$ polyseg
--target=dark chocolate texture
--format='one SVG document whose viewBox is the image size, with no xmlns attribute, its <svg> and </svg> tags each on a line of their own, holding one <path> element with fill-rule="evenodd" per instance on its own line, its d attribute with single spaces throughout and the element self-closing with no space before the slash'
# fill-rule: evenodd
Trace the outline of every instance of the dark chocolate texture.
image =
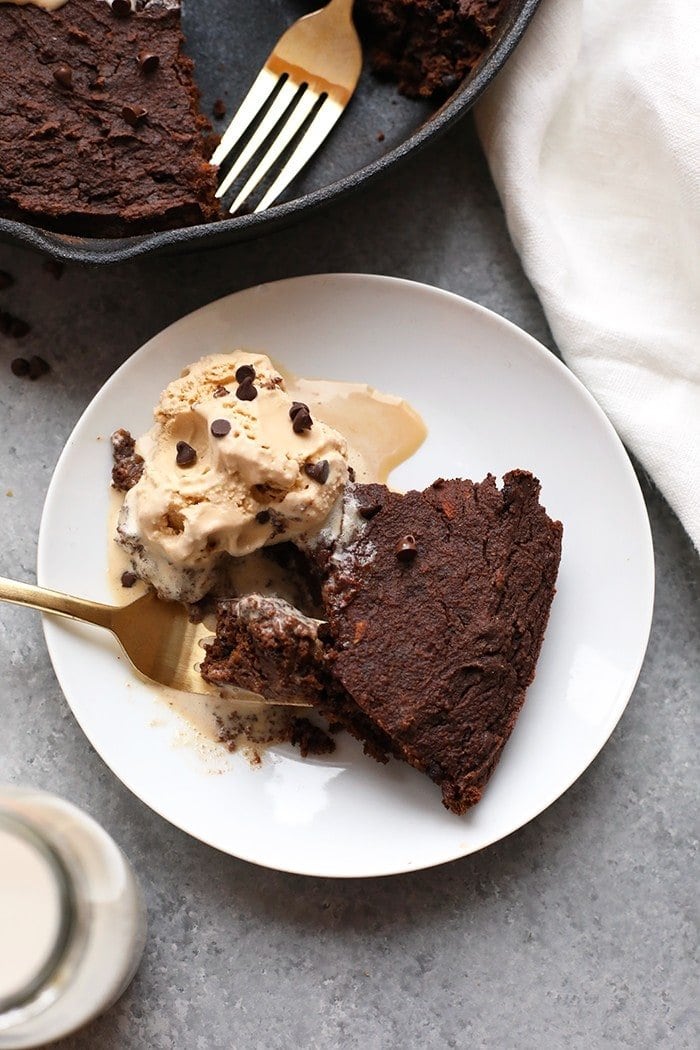
<svg viewBox="0 0 700 1050">
<path fill-rule="evenodd" d="M 400 91 L 410 97 L 430 98 L 440 101 L 449 96 L 477 64 L 498 28 L 508 0 L 356 0 L 356 21 L 367 46 L 370 63 L 375 73 L 385 78 L 397 81 Z"/>
<path fill-rule="evenodd" d="M 445 806 L 459 815 L 478 801 L 513 728 L 535 670 L 554 592 L 561 550 L 562 524 L 551 521 L 539 503 L 539 481 L 525 471 L 507 473 L 500 491 L 491 475 L 478 485 L 469 481 L 438 481 L 423 492 L 392 493 L 383 485 L 357 485 L 351 498 L 374 511 L 344 553 L 322 546 L 311 553 L 310 570 L 320 578 L 325 623 L 315 641 L 308 621 L 289 607 L 276 609 L 276 626 L 234 615 L 224 602 L 219 613 L 216 648 L 210 649 L 202 671 L 209 680 L 235 681 L 242 668 L 256 675 L 254 690 L 282 700 L 285 686 L 306 697 L 333 722 L 338 722 L 363 741 L 367 752 L 383 762 L 390 754 L 410 763 L 440 785 Z M 397 557 L 397 547 L 409 534 L 416 542 L 415 556 L 406 561 Z"/>
<path fill-rule="evenodd" d="M 205 222 L 220 215 L 215 199 L 216 171 L 205 160 L 209 146 L 203 137 L 210 127 L 199 111 L 192 61 L 183 54 L 179 4 L 174 0 L 141 0 L 130 17 L 119 18 L 102 0 L 72 0 L 53 13 L 31 6 L 0 4 L 0 215 L 57 230 L 89 236 L 118 236 Z M 159 58 L 150 61 L 144 69 L 143 54 Z"/>
</svg>

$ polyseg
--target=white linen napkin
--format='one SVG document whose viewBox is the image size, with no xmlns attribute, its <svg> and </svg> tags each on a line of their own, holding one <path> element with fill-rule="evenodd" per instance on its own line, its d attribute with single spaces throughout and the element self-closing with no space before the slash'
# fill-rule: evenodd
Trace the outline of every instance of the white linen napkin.
<svg viewBox="0 0 700 1050">
<path fill-rule="evenodd" d="M 518 49 L 476 108 L 476 122 L 513 239 L 565 361 L 595 396 L 625 443 L 655 481 L 700 550 L 700 0 L 544 0 Z"/>
</svg>

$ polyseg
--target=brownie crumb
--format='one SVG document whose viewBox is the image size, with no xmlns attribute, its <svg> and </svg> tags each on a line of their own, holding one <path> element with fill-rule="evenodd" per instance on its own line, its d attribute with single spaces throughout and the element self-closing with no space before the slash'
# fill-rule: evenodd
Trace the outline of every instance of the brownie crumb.
<svg viewBox="0 0 700 1050">
<path fill-rule="evenodd" d="M 138 576 L 134 573 L 130 571 L 125 571 L 121 576 L 121 583 L 122 587 L 126 588 L 130 588 L 134 586 L 138 579 Z"/>
<path fill-rule="evenodd" d="M 357 0 L 355 13 L 357 26 L 366 48 L 370 65 L 377 76 L 397 82 L 400 92 L 409 97 L 443 101 L 453 92 L 477 64 L 497 33 L 506 8 L 506 0 L 382 0 Z"/>
<path fill-rule="evenodd" d="M 226 106 L 222 99 L 216 99 L 213 105 L 212 110 L 213 116 L 218 120 L 222 119 L 226 114 Z"/>
<path fill-rule="evenodd" d="M 144 460 L 135 450 L 135 440 L 127 430 L 120 428 L 111 435 L 114 465 L 112 471 L 112 484 L 117 490 L 126 492 L 134 486 L 141 478 L 144 466 Z"/>
<path fill-rule="evenodd" d="M 302 757 L 306 758 L 310 754 L 314 755 L 331 754 L 336 750 L 336 743 L 325 731 L 305 718 L 295 718 L 292 725 L 291 738 L 292 745 L 299 748 Z"/>
</svg>

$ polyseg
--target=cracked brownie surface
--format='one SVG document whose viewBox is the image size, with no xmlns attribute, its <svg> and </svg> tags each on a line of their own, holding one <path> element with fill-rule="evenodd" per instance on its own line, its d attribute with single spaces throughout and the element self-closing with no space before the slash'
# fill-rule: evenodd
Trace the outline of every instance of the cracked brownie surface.
<svg viewBox="0 0 700 1050">
<path fill-rule="evenodd" d="M 217 217 L 216 170 L 206 162 L 208 121 L 198 112 L 192 61 L 183 54 L 178 0 L 139 0 L 136 11 L 120 18 L 104 0 L 70 0 L 54 13 L 32 6 L 0 5 L 0 214 L 60 231 L 91 236 L 125 235 L 204 222 Z"/>
<path fill-rule="evenodd" d="M 441 787 L 444 805 L 458 814 L 478 802 L 514 725 L 534 674 L 554 592 L 561 550 L 561 524 L 551 521 L 539 503 L 540 483 L 528 472 L 514 471 L 505 476 L 502 491 L 491 474 L 481 483 L 439 480 L 424 491 L 396 494 L 379 485 L 357 486 L 356 499 L 374 511 L 362 541 L 375 547 L 375 557 L 351 569 L 330 565 L 321 591 L 332 640 L 328 653 L 330 672 L 344 690 L 339 704 L 328 702 L 339 721 L 352 721 L 345 694 L 374 728 L 368 739 L 373 750 L 386 750 L 421 770 Z M 415 542 L 413 557 L 400 557 L 407 536 Z"/>
<path fill-rule="evenodd" d="M 554 593 L 561 552 L 562 527 L 539 504 L 540 483 L 529 473 L 517 470 L 506 475 L 501 490 L 491 474 L 483 481 L 439 480 L 422 492 L 392 493 L 383 485 L 353 485 L 352 495 L 364 523 L 355 539 L 341 550 L 330 541 L 310 553 L 310 570 L 320 578 L 325 621 L 319 636 L 311 637 L 309 621 L 290 607 L 275 609 L 275 629 L 236 615 L 235 604 L 220 609 L 216 649 L 210 651 L 204 677 L 216 670 L 232 673 L 240 659 L 258 675 L 256 690 L 278 696 L 293 667 L 297 696 L 309 681 L 308 699 L 332 721 L 341 724 L 364 743 L 366 752 L 383 762 L 391 755 L 406 761 L 429 776 L 441 789 L 444 806 L 459 814 L 478 802 L 516 721 L 534 674 Z"/>
</svg>

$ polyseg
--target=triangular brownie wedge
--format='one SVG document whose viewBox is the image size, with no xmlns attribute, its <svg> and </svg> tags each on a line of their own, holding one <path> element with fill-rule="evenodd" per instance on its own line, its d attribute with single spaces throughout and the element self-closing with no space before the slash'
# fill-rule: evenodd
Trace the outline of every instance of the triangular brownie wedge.
<svg viewBox="0 0 700 1050">
<path fill-rule="evenodd" d="M 282 603 L 265 607 L 270 600 L 250 598 L 222 605 L 217 636 L 202 670 L 211 681 L 230 681 L 282 699 L 289 667 L 319 710 L 362 740 L 368 753 L 381 760 L 392 754 L 426 773 L 441 788 L 444 805 L 459 815 L 478 802 L 514 725 L 534 674 L 554 593 L 561 551 L 562 528 L 539 504 L 540 483 L 528 472 L 516 470 L 506 475 L 501 490 L 491 475 L 479 484 L 464 480 L 438 481 L 422 492 L 394 493 L 382 485 L 351 485 L 344 501 L 342 527 L 335 534 L 329 529 L 308 552 L 310 566 L 320 583 L 324 622 L 315 643 L 310 635 L 312 621 Z"/>
</svg>

